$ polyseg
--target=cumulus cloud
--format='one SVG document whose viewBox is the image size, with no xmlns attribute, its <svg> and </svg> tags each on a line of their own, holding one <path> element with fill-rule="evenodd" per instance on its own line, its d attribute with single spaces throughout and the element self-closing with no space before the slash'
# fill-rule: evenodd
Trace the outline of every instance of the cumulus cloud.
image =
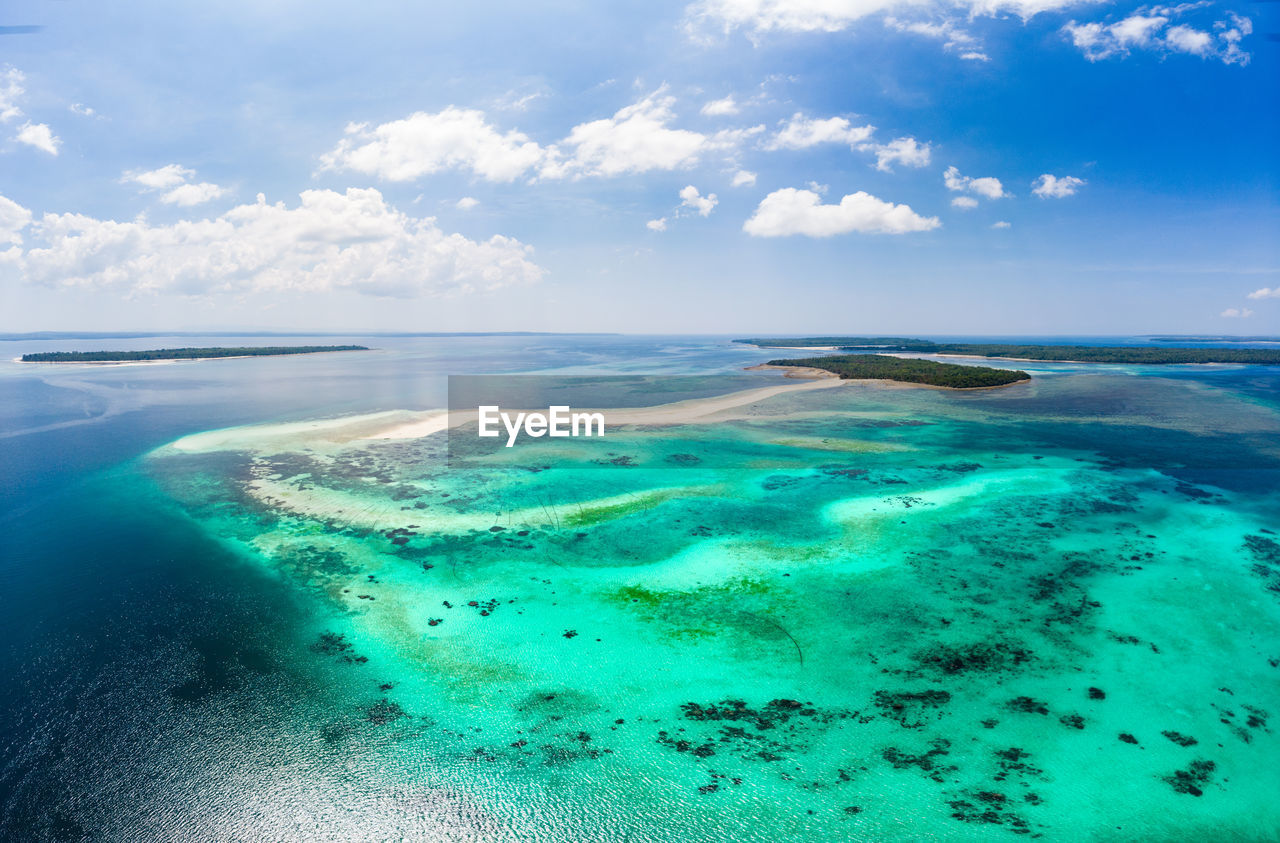
<svg viewBox="0 0 1280 843">
<path fill-rule="evenodd" d="M 1252 57 L 1239 46 L 1244 37 L 1252 33 L 1252 20 L 1230 12 L 1226 19 L 1212 22 L 1213 33 L 1185 24 L 1170 24 L 1176 18 L 1205 4 L 1189 3 L 1171 7 L 1159 6 L 1145 7 L 1118 21 L 1111 23 L 1071 21 L 1062 28 L 1063 34 L 1092 62 L 1115 57 L 1124 58 L 1137 49 L 1163 54 L 1183 53 L 1206 58 L 1216 58 L 1227 64 L 1246 65 Z"/>
<path fill-rule="evenodd" d="M 22 244 L 21 232 L 30 222 L 32 215 L 30 211 L 6 197 L 0 196 L 0 244 Z"/>
<path fill-rule="evenodd" d="M 763 131 L 763 127 L 725 130 L 710 135 L 688 130 L 672 128 L 675 98 L 667 95 L 665 87 L 618 111 L 611 117 L 577 125 L 562 142 L 549 150 L 540 174 L 545 178 L 572 176 L 612 176 L 656 170 L 675 170 L 692 166 L 704 156 L 717 151 L 728 152 L 738 148 L 746 138 Z"/>
<path fill-rule="evenodd" d="M 225 195 L 227 191 L 219 185 L 205 182 L 200 183 L 182 184 L 165 193 L 161 197 L 161 201 L 167 204 L 173 204 L 184 207 L 188 207 L 207 202 Z"/>
<path fill-rule="evenodd" d="M 25 75 L 16 68 L 6 65 L 0 72 L 0 122 L 6 123 L 23 117 L 24 113 L 21 106 L 21 100 L 25 93 Z M 21 126 L 13 137 L 19 143 L 33 147 L 56 157 L 59 153 L 61 141 L 53 132 L 49 125 L 28 120 Z"/>
<path fill-rule="evenodd" d="M 991 228 L 996 230 L 1007 229 L 1011 227 L 1011 223 L 1007 221 L 997 221 L 991 225 Z"/>
<path fill-rule="evenodd" d="M 724 116 L 735 115 L 739 113 L 740 109 L 732 94 L 724 98 L 707 102 L 701 109 L 701 114 L 708 116 Z"/>
<path fill-rule="evenodd" d="M 160 198 L 161 202 L 185 207 L 189 207 L 207 202 L 225 195 L 228 191 L 220 186 L 209 182 L 189 183 L 188 179 L 196 175 L 194 170 L 175 163 L 151 170 L 132 170 L 124 172 L 120 180 L 125 183 L 133 183 L 141 186 L 144 192 L 161 190 L 165 191 Z"/>
<path fill-rule="evenodd" d="M 1183 52 L 1204 57 L 1211 51 L 1213 43 L 1213 37 L 1208 33 L 1186 25 L 1178 25 L 1169 28 L 1165 35 L 1164 42 L 1172 50 L 1176 52 Z"/>
<path fill-rule="evenodd" d="M 195 171 L 175 163 L 166 165 L 156 169 L 147 171 L 139 170 L 126 171 L 122 176 L 122 181 L 135 183 L 149 190 L 155 190 L 169 188 L 185 183 L 188 178 L 195 175 Z"/>
<path fill-rule="evenodd" d="M 883 144 L 870 141 L 876 130 L 872 125 L 854 126 L 847 118 L 835 117 L 823 119 L 806 117 L 803 113 L 798 112 L 783 123 L 780 129 L 762 145 L 765 150 L 774 151 L 782 149 L 798 150 L 829 143 L 848 145 L 853 150 L 872 152 L 876 157 L 876 168 L 890 173 L 894 164 L 915 167 L 927 166 L 931 159 L 931 149 L 929 143 L 921 144 L 913 137 L 901 137 Z"/>
<path fill-rule="evenodd" d="M 372 295 L 405 297 L 485 290 L 538 281 L 544 271 L 532 262 L 530 247 L 500 235 L 481 242 L 441 231 L 432 218 L 412 218 L 387 205 L 376 189 L 348 189 L 344 194 L 326 190 L 304 191 L 296 207 L 267 203 L 261 193 L 256 203 L 237 206 L 215 218 L 154 225 L 141 218 L 124 223 L 76 214 L 46 214 L 26 225 L 29 246 L 11 259 L 26 282 L 53 287 L 119 290 L 128 293 L 170 293 L 188 295 L 266 291 L 315 292 L 349 290 Z M 2 212 L 12 217 L 13 209 L 1 204 Z"/>
<path fill-rule="evenodd" d="M 964 210 L 970 210 L 979 206 L 979 201 L 969 196 L 958 196 L 951 200 L 951 206 Z"/>
<path fill-rule="evenodd" d="M 1035 195 L 1045 198 L 1062 198 L 1074 195 L 1080 187 L 1087 183 L 1082 179 L 1071 176 L 1057 177 L 1048 173 L 1040 175 L 1032 184 L 1032 191 Z"/>
<path fill-rule="evenodd" d="M 19 118 L 23 114 L 19 103 L 25 91 L 24 87 L 25 75 L 17 69 L 7 65 L 0 73 L 0 122 L 5 122 Z"/>
<path fill-rule="evenodd" d="M 371 127 L 364 123 L 348 124 L 344 137 L 334 149 L 321 157 L 322 169 L 355 171 L 393 182 L 409 181 L 446 169 L 468 170 L 489 181 L 511 182 L 544 159 L 545 150 L 519 131 L 500 132 L 488 123 L 483 112 L 450 106 L 437 113 L 417 112 L 408 117 Z"/>
<path fill-rule="evenodd" d="M 893 163 L 915 168 L 929 165 L 931 158 L 931 149 L 929 143 L 921 144 L 912 137 L 900 137 L 886 144 L 870 145 L 862 147 L 874 152 L 876 159 L 876 169 L 885 172 L 891 172 Z"/>
<path fill-rule="evenodd" d="M 1227 308 L 1220 313 L 1220 317 L 1231 318 L 1246 318 L 1252 316 L 1254 312 L 1252 310 L 1245 308 Z"/>
<path fill-rule="evenodd" d="M 733 176 L 731 182 L 731 187 L 754 186 L 757 180 L 757 174 L 753 172 L 744 170 L 738 170 Z"/>
<path fill-rule="evenodd" d="M 1247 295 L 1247 298 L 1257 300 L 1267 298 L 1280 298 L 1280 287 L 1272 288 L 1263 287 Z"/>
<path fill-rule="evenodd" d="M 835 143 L 846 144 L 853 148 L 869 139 L 875 131 L 875 127 L 870 125 L 855 127 L 844 117 L 834 117 L 825 119 L 807 118 L 798 111 L 779 131 L 764 144 L 765 150 L 792 149 L 803 149 L 825 143 Z"/>
<path fill-rule="evenodd" d="M 465 196 L 460 199 L 455 203 L 455 207 L 459 210 L 468 211 L 473 209 L 480 204 L 479 200 L 473 197 Z"/>
<path fill-rule="evenodd" d="M 761 237 L 780 237 L 800 234 L 812 237 L 824 237 L 853 232 L 897 234 L 933 230 L 941 225 L 937 217 L 922 217 L 906 205 L 887 202 L 861 191 L 843 197 L 838 204 L 822 204 L 820 195 L 813 191 L 786 187 L 768 194 L 760 203 L 753 215 L 744 223 L 743 230 L 751 235 Z"/>
<path fill-rule="evenodd" d="M 15 138 L 18 142 L 28 145 L 57 157 L 61 141 L 53 133 L 48 124 L 27 122 L 19 130 Z"/>
<path fill-rule="evenodd" d="M 866 18 L 880 17 L 891 29 L 941 41 L 944 49 L 968 60 L 988 61 L 980 42 L 956 21 L 984 16 L 1016 15 L 1025 21 L 1041 13 L 1094 4 L 1095 0 L 953 0 L 945 5 L 914 0 L 696 0 L 686 9 L 685 28 L 695 38 L 741 31 L 757 43 L 771 33 L 835 32 L 845 30 Z M 1253 31 L 1250 19 L 1231 13 L 1208 28 L 1171 22 L 1179 16 L 1211 5 L 1206 2 L 1187 2 L 1176 5 L 1143 7 L 1116 23 L 1070 21 L 1061 31 L 1092 61 L 1126 54 L 1137 49 L 1215 57 L 1229 64 L 1247 64 L 1251 56 L 1240 47 L 1240 42 Z M 956 18 L 938 15 L 955 9 Z"/>
<path fill-rule="evenodd" d="M 694 185 L 689 185 L 679 191 L 681 201 L 681 207 L 690 209 L 703 217 L 707 217 L 718 203 L 717 195 L 713 193 L 704 196 L 700 195 L 699 191 Z"/>
<path fill-rule="evenodd" d="M 321 157 L 321 170 L 351 170 L 394 182 L 410 181 L 444 170 L 469 171 L 487 181 L 508 182 L 524 176 L 548 179 L 613 176 L 657 170 L 674 170 L 690 167 L 714 152 L 732 152 L 750 137 L 763 131 L 763 126 L 729 129 L 709 134 L 673 127 L 675 98 L 667 94 L 664 86 L 606 118 L 577 124 L 560 142 L 544 146 L 515 130 L 503 132 L 489 123 L 483 111 L 450 106 L 437 113 L 418 112 L 409 117 L 371 127 L 367 124 L 350 124 L 336 147 Z"/>
<path fill-rule="evenodd" d="M 97 112 L 92 108 L 80 103 L 73 103 L 68 108 L 70 112 L 83 116 L 94 116 Z"/>
<path fill-rule="evenodd" d="M 670 220 L 677 219 L 695 213 L 700 216 L 707 217 L 718 203 L 717 194 L 711 193 L 704 196 L 694 185 L 687 185 L 678 192 L 680 203 L 669 216 L 650 220 L 645 224 L 650 230 L 659 232 L 667 230 Z"/>
<path fill-rule="evenodd" d="M 1007 196 L 999 179 L 992 177 L 969 178 L 960 174 L 957 167 L 951 165 L 944 173 L 944 183 L 948 190 L 955 192 L 962 192 L 974 194 L 990 199 L 997 199 Z"/>
</svg>

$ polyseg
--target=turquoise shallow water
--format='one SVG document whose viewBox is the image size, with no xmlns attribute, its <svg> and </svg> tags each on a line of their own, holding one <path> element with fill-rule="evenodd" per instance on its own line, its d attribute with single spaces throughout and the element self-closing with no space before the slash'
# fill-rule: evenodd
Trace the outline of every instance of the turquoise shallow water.
<svg viewBox="0 0 1280 843">
<path fill-rule="evenodd" d="M 296 649 L 353 699 L 346 715 L 314 726 L 324 753 L 373 753 L 380 769 L 364 797 L 393 801 L 386 832 L 436 820 L 402 801 L 448 794 L 468 806 L 456 822 L 482 837 L 664 840 L 983 839 L 1010 834 L 1062 839 L 1271 840 L 1280 828 L 1273 714 L 1280 703 L 1280 512 L 1245 469 L 1276 461 L 1279 426 L 1271 405 L 1194 381 L 1116 373 L 1049 376 L 1029 389 L 979 395 L 861 385 L 772 398 L 736 422 L 617 431 L 608 443 L 623 468 L 455 470 L 443 464 L 443 435 L 400 441 L 259 443 L 251 429 L 210 453 L 160 449 L 146 469 L 211 534 L 313 602 L 314 617 Z M 673 453 L 702 455 L 674 471 Z M 522 458 L 537 466 L 553 458 L 527 450 Z M 708 469 L 726 452 L 737 467 Z M 1191 477 L 1216 471 L 1218 485 Z"/>
<path fill-rule="evenodd" d="M 46 376 L 21 422 L 50 431 L 0 440 L 0 457 L 26 495 L 5 513 L 5 708 L 0 827 L 8 839 L 1002 840 L 1278 840 L 1277 723 L 1280 705 L 1280 398 L 1275 369 L 1047 366 L 1029 386 L 973 394 L 859 385 L 774 397 L 721 424 L 618 430 L 608 447 L 622 462 L 573 468 L 448 468 L 443 439 L 345 441 L 234 428 L 214 447 L 186 450 L 167 443 L 211 428 L 443 405 L 441 373 L 477 360 L 471 372 L 516 368 L 512 349 L 486 346 L 456 358 L 437 348 L 390 351 L 375 372 L 358 361 L 248 361 L 235 369 L 166 367 Z M 564 342 L 520 360 L 543 372 L 733 372 L 763 355 L 707 340 Z M 656 388 L 655 403 L 686 395 Z"/>
</svg>

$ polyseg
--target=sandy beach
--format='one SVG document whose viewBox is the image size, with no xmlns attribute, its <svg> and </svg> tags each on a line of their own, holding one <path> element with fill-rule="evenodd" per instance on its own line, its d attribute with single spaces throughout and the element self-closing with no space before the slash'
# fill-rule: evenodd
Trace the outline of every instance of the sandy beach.
<svg viewBox="0 0 1280 843">
<path fill-rule="evenodd" d="M 477 421 L 477 411 L 450 412 L 443 410 L 417 411 L 393 410 L 324 420 L 256 425 L 218 430 L 189 435 L 171 443 L 174 449 L 190 453 L 224 450 L 254 450 L 324 444 L 342 445 L 357 440 L 410 440 L 425 437 Z M 845 383 L 829 372 L 772 386 L 737 391 L 723 395 L 639 408 L 574 408 L 575 412 L 599 412 L 605 414 L 607 425 L 676 425 L 750 418 L 750 407 L 777 395 L 839 386 Z M 507 412 L 520 412 L 514 408 Z"/>
</svg>

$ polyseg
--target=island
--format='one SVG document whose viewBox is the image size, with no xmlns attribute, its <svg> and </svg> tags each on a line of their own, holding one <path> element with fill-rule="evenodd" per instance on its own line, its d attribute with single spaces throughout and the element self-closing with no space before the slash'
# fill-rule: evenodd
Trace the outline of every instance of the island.
<svg viewBox="0 0 1280 843">
<path fill-rule="evenodd" d="M 755 338 L 734 341 L 769 348 L 816 349 L 850 351 L 924 353 L 945 356 L 981 357 L 1024 361 L 1133 364 L 1193 364 L 1226 363 L 1280 365 L 1280 349 L 1236 348 L 1183 348 L 1132 346 L 1032 345 L 989 343 L 936 343 L 928 340 L 882 337 L 808 337 L 804 338 Z"/>
<path fill-rule="evenodd" d="M 766 365 L 779 367 L 817 369 L 833 373 L 842 379 L 865 379 L 886 380 L 954 389 L 979 389 L 1003 386 L 1030 380 L 1030 375 L 1024 371 L 952 364 L 913 358 L 864 353 L 806 358 L 772 360 Z"/>
<path fill-rule="evenodd" d="M 356 345 L 336 345 L 328 346 L 215 347 L 206 347 L 128 351 L 96 351 L 90 352 L 66 351 L 29 353 L 21 356 L 21 362 L 48 363 L 99 363 L 206 359 L 304 354 L 347 351 L 366 351 L 368 347 Z"/>
</svg>

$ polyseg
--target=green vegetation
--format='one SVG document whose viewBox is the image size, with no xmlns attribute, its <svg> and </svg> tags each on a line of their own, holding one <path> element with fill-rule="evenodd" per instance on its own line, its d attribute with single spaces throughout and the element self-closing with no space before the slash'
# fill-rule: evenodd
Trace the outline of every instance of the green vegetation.
<svg viewBox="0 0 1280 843">
<path fill-rule="evenodd" d="M 980 388 L 1005 385 L 1030 379 L 1025 371 L 959 365 L 918 359 L 872 354 L 852 354 L 810 358 L 773 360 L 768 365 L 813 367 L 832 372 L 844 379 L 880 379 L 960 389 Z"/>
<path fill-rule="evenodd" d="M 142 361 L 287 355 L 325 352 L 370 350 L 366 347 L 355 345 L 336 345 L 330 346 L 219 347 L 163 349 L 137 351 L 51 352 L 24 354 L 21 362 L 109 362 Z"/>
<path fill-rule="evenodd" d="M 776 338 L 754 338 L 733 340 L 736 342 L 771 347 L 791 348 L 838 347 L 844 350 L 892 350 L 896 351 L 915 350 L 924 350 L 934 347 L 934 343 L 927 340 L 897 337 L 836 337 Z"/>
<path fill-rule="evenodd" d="M 1152 364 L 1231 363 L 1280 364 L 1280 349 L 1107 347 L 982 344 L 942 344 L 936 346 L 933 353 L 970 355 L 997 358 L 1017 358 L 1042 361 L 1072 361 L 1082 362 Z"/>
<path fill-rule="evenodd" d="M 1070 345 L 1027 345 L 975 343 L 936 343 L 926 340 L 906 339 L 894 345 L 894 338 L 835 337 L 793 339 L 751 339 L 737 341 L 762 346 L 784 345 L 797 348 L 835 346 L 848 351 L 894 351 L 1043 361 L 1136 364 L 1239 363 L 1280 365 L 1280 349 L 1234 348 L 1178 348 L 1137 346 L 1129 347 Z"/>
</svg>

